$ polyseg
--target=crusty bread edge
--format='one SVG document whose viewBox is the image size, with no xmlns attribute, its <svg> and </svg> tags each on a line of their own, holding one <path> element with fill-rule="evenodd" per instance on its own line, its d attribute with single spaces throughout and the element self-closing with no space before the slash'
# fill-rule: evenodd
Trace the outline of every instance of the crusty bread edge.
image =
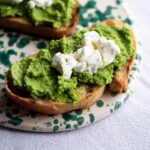
<svg viewBox="0 0 150 150">
<path fill-rule="evenodd" d="M 120 70 L 116 70 L 114 74 L 114 77 L 111 84 L 109 84 L 109 87 L 111 92 L 120 93 L 126 92 L 128 88 L 128 82 L 129 74 L 131 70 L 133 64 L 135 60 L 135 56 L 136 55 L 132 56 L 126 64 L 124 64 Z M 107 20 L 102 23 L 103 24 L 111 26 L 116 26 L 121 28 L 127 25 L 124 24 L 124 23 L 118 20 Z M 135 52 L 136 50 L 136 42 L 135 37 L 133 31 L 132 33 L 132 37 L 134 44 Z"/>
<path fill-rule="evenodd" d="M 64 113 L 70 111 L 74 110 L 87 108 L 89 107 L 97 101 L 103 94 L 105 87 L 106 86 L 99 87 L 101 86 L 96 86 L 90 89 L 90 91 L 87 90 L 87 92 L 85 96 L 81 99 L 78 101 L 80 101 L 80 105 L 78 106 L 76 106 L 71 103 L 61 103 L 55 102 L 51 100 L 45 101 L 39 99 L 36 101 L 34 101 L 30 98 L 25 98 L 15 94 L 15 93 L 11 92 L 13 91 L 9 88 L 9 84 L 7 80 L 5 83 L 5 88 L 7 92 L 7 95 L 14 101 L 25 108 L 31 110 L 44 114 L 51 114 L 56 115 Z"/>
<path fill-rule="evenodd" d="M 74 31 L 78 23 L 78 19 L 79 9 L 78 3 L 76 0 L 76 5 L 73 11 L 73 17 L 71 21 L 68 25 L 58 28 L 52 28 L 47 26 L 41 25 L 37 26 L 33 25 L 30 21 L 24 18 L 18 17 L 6 17 L 0 18 L 0 27 L 2 28 L 14 30 L 20 32 L 27 34 L 29 34 L 33 35 L 38 36 L 49 39 L 54 38 L 60 38 L 64 36 L 70 36 Z"/>
</svg>

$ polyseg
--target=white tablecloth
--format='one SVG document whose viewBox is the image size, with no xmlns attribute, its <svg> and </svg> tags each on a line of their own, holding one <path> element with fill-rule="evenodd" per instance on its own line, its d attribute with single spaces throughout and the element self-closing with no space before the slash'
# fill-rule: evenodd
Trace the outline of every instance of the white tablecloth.
<svg viewBox="0 0 150 150">
<path fill-rule="evenodd" d="M 80 129 L 75 131 L 53 134 L 45 133 L 41 134 L 37 133 L 30 133 L 14 131 L 2 128 L 0 128 L 0 150 L 62 150 L 79 150 L 83 149 L 88 150 L 141 150 L 150 150 L 150 88 L 150 27 L 150 0 L 126 0 L 133 14 L 139 30 L 142 43 L 143 47 L 142 61 L 141 68 L 141 73 L 135 82 L 136 86 L 133 94 L 124 106 L 109 117 L 105 118 L 105 119 L 85 128 Z"/>
</svg>

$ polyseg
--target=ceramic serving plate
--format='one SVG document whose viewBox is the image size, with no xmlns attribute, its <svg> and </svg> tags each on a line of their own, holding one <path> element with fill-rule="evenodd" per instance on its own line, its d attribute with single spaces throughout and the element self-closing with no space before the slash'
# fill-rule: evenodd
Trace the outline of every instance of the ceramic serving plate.
<svg viewBox="0 0 150 150">
<path fill-rule="evenodd" d="M 128 81 L 129 85 L 129 89 L 126 93 L 115 95 L 117 94 L 112 94 L 106 91 L 102 98 L 99 99 L 96 104 L 95 104 L 88 109 L 75 111 L 56 116 L 47 115 L 43 115 L 30 111 L 24 110 L 16 104 L 11 101 L 11 100 L 7 98 L 3 84 L 6 72 L 11 64 L 17 61 L 38 51 L 42 48 L 46 48 L 48 43 L 46 40 L 25 35 L 19 33 L 0 30 L 0 125 L 7 127 L 21 130 L 39 132 L 53 132 L 66 131 L 84 127 L 105 117 L 113 113 L 123 105 L 127 101 L 131 94 L 133 89 L 133 81 L 137 72 L 139 72 L 139 64 L 141 60 L 140 51 L 140 44 L 141 43 L 137 42 L 137 51 L 136 60 L 134 64 Z M 105 20 L 111 18 L 115 18 L 119 19 L 123 21 L 134 28 L 134 23 L 133 21 L 121 0 L 83 0 L 79 2 L 80 4 L 80 8 L 79 23 L 78 28 L 85 28 L 92 25 L 94 23 Z"/>
</svg>

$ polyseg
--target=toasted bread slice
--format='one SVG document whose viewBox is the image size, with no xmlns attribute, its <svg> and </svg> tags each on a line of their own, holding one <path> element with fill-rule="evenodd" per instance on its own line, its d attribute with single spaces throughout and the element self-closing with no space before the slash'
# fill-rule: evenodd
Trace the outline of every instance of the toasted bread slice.
<svg viewBox="0 0 150 150">
<path fill-rule="evenodd" d="M 119 93 L 126 92 L 126 91 L 128 87 L 128 79 L 130 70 L 135 59 L 135 56 L 132 56 L 128 62 L 119 70 L 117 70 L 115 71 L 113 80 L 111 84 L 109 84 L 110 91 L 117 93 Z M 115 26 L 120 27 L 120 28 L 125 26 L 126 25 L 122 22 L 117 20 L 107 20 L 102 23 L 109 26 Z M 136 51 L 136 44 L 134 35 L 132 32 L 132 38 L 134 43 L 134 47 Z"/>
<path fill-rule="evenodd" d="M 79 88 L 78 86 L 79 90 L 81 87 L 83 92 L 83 97 L 79 100 L 80 104 L 79 106 L 76 106 L 71 103 L 60 103 L 56 102 L 53 100 L 43 100 L 39 99 L 36 101 L 32 101 L 34 100 L 30 98 L 26 98 L 24 93 L 22 93 L 16 94 L 18 93 L 10 83 L 9 80 L 9 72 L 8 70 L 7 77 L 5 83 L 5 87 L 8 95 L 11 99 L 20 105 L 22 105 L 24 108 L 35 111 L 45 114 L 51 114 L 56 115 L 70 111 L 74 110 L 87 108 L 91 106 L 93 104 L 102 96 L 105 89 L 105 86 L 99 87 L 101 86 L 95 86 L 81 85 Z M 37 53 L 30 56 L 28 57 L 32 58 L 36 58 L 38 54 L 39 53 Z"/>
<path fill-rule="evenodd" d="M 77 1 L 76 0 L 76 5 L 73 11 L 73 15 L 72 19 L 69 23 L 62 27 L 58 28 L 49 27 L 48 25 L 41 25 L 37 26 L 33 25 L 30 21 L 24 18 L 20 17 L 6 17 L 0 18 L 0 27 L 17 31 L 27 34 L 35 35 L 38 36 L 49 39 L 54 38 L 60 38 L 64 36 L 64 35 L 67 36 L 71 35 L 76 27 L 78 22 L 78 16 L 79 10 Z"/>
<path fill-rule="evenodd" d="M 10 84 L 9 80 L 6 80 L 9 78 L 6 78 L 5 86 L 8 96 L 13 100 L 19 104 L 30 110 L 31 110 L 46 114 L 53 114 L 55 115 L 70 111 L 74 110 L 87 108 L 91 106 L 93 104 L 102 96 L 105 89 L 105 86 L 101 86 L 101 87 L 97 85 L 91 87 L 87 85 L 84 85 L 84 88 L 85 92 L 83 96 L 79 101 L 80 101 L 80 105 L 78 106 L 74 106 L 73 104 L 69 103 L 59 103 L 52 100 L 48 100 L 46 101 L 40 100 L 34 101 L 30 98 L 29 97 L 27 98 L 18 94 L 16 94 L 14 89 Z M 115 71 L 115 73 L 114 78 L 112 84 L 111 82 L 110 87 L 111 91 L 120 92 L 126 91 L 125 90 L 127 86 L 127 82 L 129 73 L 129 69 L 134 60 L 134 57 L 132 57 L 128 62 L 128 63 L 123 66 L 122 69 L 123 70 Z M 103 23 L 103 24 L 110 25 L 115 25 L 121 27 L 124 25 L 122 22 L 114 20 L 108 20 L 104 22 Z M 32 55 L 31 57 L 36 57 L 36 55 Z"/>
<path fill-rule="evenodd" d="M 87 86 L 83 86 L 82 89 L 84 88 L 84 92 L 85 90 L 83 97 L 79 100 L 80 104 L 79 106 L 76 106 L 71 103 L 59 103 L 52 100 L 41 100 L 33 101 L 33 99 L 24 97 L 15 93 L 15 89 L 13 89 L 9 82 L 10 81 L 6 81 L 5 83 L 5 87 L 8 95 L 11 99 L 20 105 L 21 105 L 25 108 L 31 110 L 45 114 L 51 114 L 56 115 L 70 111 L 74 110 L 87 108 L 89 107 L 97 101 L 103 94 L 105 87 L 106 86 L 99 87 L 101 86 L 92 86 L 94 87 Z"/>
</svg>

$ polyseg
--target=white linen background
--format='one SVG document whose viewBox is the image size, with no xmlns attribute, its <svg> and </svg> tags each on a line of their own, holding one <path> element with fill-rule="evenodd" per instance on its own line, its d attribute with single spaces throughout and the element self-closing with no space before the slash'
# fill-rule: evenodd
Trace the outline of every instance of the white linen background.
<svg viewBox="0 0 150 150">
<path fill-rule="evenodd" d="M 123 0 L 126 1 L 131 11 L 138 26 L 139 31 L 143 49 L 142 61 L 140 69 L 141 71 L 140 76 L 136 80 L 135 84 L 134 92 L 130 98 L 122 108 L 117 111 L 112 115 L 96 123 L 85 128 L 79 129 L 75 131 L 58 133 L 53 134 L 49 133 L 31 133 L 15 131 L 10 129 L 0 128 L 0 150 L 61 150 L 59 149 L 66 150 L 101 150 L 150 150 L 150 57 L 150 0 Z"/>
</svg>

